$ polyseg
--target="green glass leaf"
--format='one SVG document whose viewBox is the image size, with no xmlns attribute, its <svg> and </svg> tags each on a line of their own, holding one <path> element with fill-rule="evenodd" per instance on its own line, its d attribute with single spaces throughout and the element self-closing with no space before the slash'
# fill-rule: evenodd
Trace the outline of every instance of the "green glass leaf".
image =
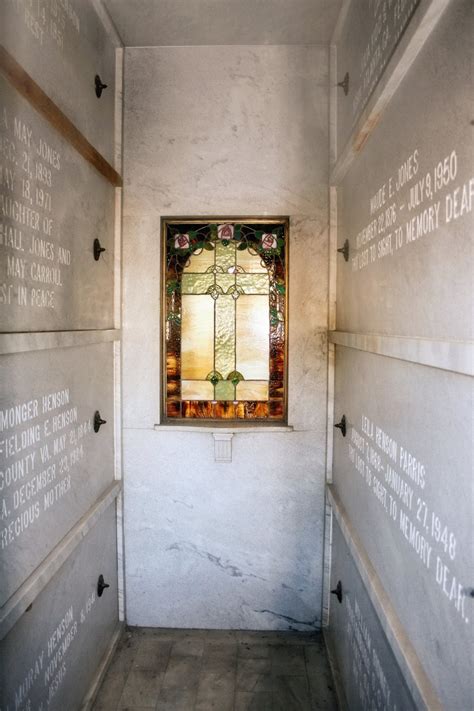
<svg viewBox="0 0 474 711">
<path fill-rule="evenodd" d="M 285 286 L 282 284 L 277 284 L 276 283 L 275 288 L 280 294 L 285 294 Z"/>
<path fill-rule="evenodd" d="M 212 240 L 217 238 L 217 225 L 215 224 L 211 224 L 210 227 L 210 232 Z"/>
<path fill-rule="evenodd" d="M 228 382 L 230 380 L 235 387 L 240 381 L 244 380 L 244 376 L 239 372 L 235 370 L 228 374 L 227 378 Z"/>
<path fill-rule="evenodd" d="M 204 250 L 205 249 L 209 251 L 213 251 L 215 247 L 213 243 L 209 241 L 207 241 L 203 243 Z"/>
<path fill-rule="evenodd" d="M 240 242 L 237 246 L 236 249 L 240 251 L 243 251 L 248 248 L 247 247 L 248 245 L 246 241 L 242 241 L 244 242 Z"/>
<path fill-rule="evenodd" d="M 226 247 L 230 244 L 229 240 L 225 239 L 221 241 L 221 244 L 225 247 Z"/>
<path fill-rule="evenodd" d="M 222 374 L 217 371 L 212 371 L 206 376 L 206 380 L 209 381 L 215 386 L 218 382 L 223 380 Z"/>
</svg>

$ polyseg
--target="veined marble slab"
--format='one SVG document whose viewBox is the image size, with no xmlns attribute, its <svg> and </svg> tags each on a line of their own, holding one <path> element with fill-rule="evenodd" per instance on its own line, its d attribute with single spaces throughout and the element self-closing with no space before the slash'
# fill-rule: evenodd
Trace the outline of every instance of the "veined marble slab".
<svg viewBox="0 0 474 711">
<path fill-rule="evenodd" d="M 347 437 L 338 432 L 334 436 L 333 486 L 351 521 L 432 684 L 446 708 L 472 708 L 474 699 L 470 673 L 471 661 L 469 657 L 474 611 L 474 600 L 471 596 L 473 574 L 472 537 L 473 508 L 472 501 L 472 381 L 469 377 L 342 347 L 336 348 L 335 421 L 346 415 Z"/>
<path fill-rule="evenodd" d="M 115 49 L 90 0 L 41 0 L 37 2 L 30 0 L 3 0 L 2 5 L 2 21 L 0 25 L 0 41 L 15 59 L 86 137 L 93 146 L 112 164 L 114 155 L 114 95 Z M 99 99 L 95 94 L 95 78 L 97 74 L 107 86 Z"/>
<path fill-rule="evenodd" d="M 102 657 L 106 652 L 118 621 L 115 502 L 104 513 L 101 518 L 35 601 L 0 644 L 0 705 L 4 710 L 25 709 L 60 711 L 78 711 L 94 677 Z M 97 590 L 98 578 L 101 573 L 109 586 L 99 598 Z"/>
<path fill-rule="evenodd" d="M 114 189 L 42 118 L 0 75 L 0 331 L 49 331 L 113 327 L 114 276 Z M 97 262 L 94 258 L 93 245 L 96 238 L 106 250 Z"/>
<path fill-rule="evenodd" d="M 337 136 L 338 146 L 342 149 L 350 137 L 351 131 L 365 107 L 372 93 L 381 77 L 390 58 L 420 3 L 420 0 L 404 0 L 396 2 L 389 0 L 352 0 L 339 33 L 337 44 L 337 53 L 338 81 L 343 83 L 347 76 L 347 85 L 338 87 L 337 98 Z"/>
<path fill-rule="evenodd" d="M 338 255 L 337 294 L 337 331 L 461 341 L 472 339 L 472 242 L 474 195 L 474 182 L 472 144 L 472 115 L 471 67 L 474 18 L 469 0 L 456 0 L 445 11 L 365 146 L 338 188 L 338 248 L 348 239 L 349 261 Z"/>
<path fill-rule="evenodd" d="M 2 356 L 2 373 L 9 392 L 0 396 L 0 603 L 2 606 L 63 537 L 88 510 L 114 479 L 113 342 L 80 347 Z M 108 423 L 95 434 L 93 425 L 96 409 Z"/>
<path fill-rule="evenodd" d="M 333 655 L 337 660 L 337 673 L 344 691 L 347 708 L 351 711 L 366 711 L 371 708 L 389 711 L 419 711 L 419 707 L 414 701 L 394 657 L 393 653 L 345 542 L 337 521 L 333 518 L 333 545 L 331 579 L 331 589 L 335 591 L 340 583 L 342 597 L 340 603 L 335 595 L 331 595 L 329 625 L 325 633 L 326 640 Z"/>
</svg>

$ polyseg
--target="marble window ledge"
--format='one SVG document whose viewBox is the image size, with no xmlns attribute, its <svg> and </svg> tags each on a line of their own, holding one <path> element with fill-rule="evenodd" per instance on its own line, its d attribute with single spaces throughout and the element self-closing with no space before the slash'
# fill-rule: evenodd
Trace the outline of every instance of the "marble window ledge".
<svg viewBox="0 0 474 711">
<path fill-rule="evenodd" d="M 177 425 L 173 424 L 155 424 L 153 429 L 157 431 L 164 431 L 219 434 L 238 434 L 261 433 L 273 433 L 277 432 L 286 433 L 295 432 L 293 426 L 289 425 L 257 425 L 247 424 L 228 426 L 213 423 L 207 425 L 181 424 Z"/>
</svg>

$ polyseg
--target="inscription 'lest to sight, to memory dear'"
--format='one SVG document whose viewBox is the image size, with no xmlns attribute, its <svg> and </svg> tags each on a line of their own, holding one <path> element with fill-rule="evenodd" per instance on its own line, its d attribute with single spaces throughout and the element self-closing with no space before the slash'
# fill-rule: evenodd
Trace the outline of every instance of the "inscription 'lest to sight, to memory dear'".
<svg viewBox="0 0 474 711">
<path fill-rule="evenodd" d="M 358 480 L 362 486 L 366 486 L 385 514 L 388 523 L 395 528 L 401 540 L 422 567 L 430 572 L 431 579 L 452 609 L 467 624 L 469 620 L 466 602 L 468 588 L 463 585 L 456 572 L 459 547 L 456 531 L 435 508 L 433 491 L 434 484 L 423 462 L 390 434 L 363 413 L 360 430 L 351 425 L 351 436 L 348 445 L 348 457 L 355 471 L 360 475 Z"/>
<path fill-rule="evenodd" d="M 352 260 L 352 271 L 357 272 L 365 269 L 380 260 L 391 257 L 421 240 L 435 236 L 439 230 L 471 214 L 474 206 L 474 176 L 465 181 L 459 181 L 458 176 L 459 163 L 458 153 L 455 148 L 427 168 L 422 168 L 422 157 L 419 149 L 414 149 L 398 167 L 394 174 L 387 179 L 370 197 L 367 204 L 369 216 L 366 224 L 357 233 L 351 242 Z"/>
</svg>

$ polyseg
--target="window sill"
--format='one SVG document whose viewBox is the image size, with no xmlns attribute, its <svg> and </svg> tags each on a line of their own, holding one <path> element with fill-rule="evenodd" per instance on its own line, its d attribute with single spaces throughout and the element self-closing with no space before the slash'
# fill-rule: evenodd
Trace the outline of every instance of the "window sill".
<svg viewBox="0 0 474 711">
<path fill-rule="evenodd" d="M 191 423 L 185 425 L 181 424 L 154 424 L 154 430 L 159 431 L 210 433 L 244 434 L 251 433 L 273 433 L 277 432 L 286 433 L 294 432 L 293 426 L 287 425 L 271 425 L 261 424 L 257 425 L 247 424 L 222 425 L 215 423 L 210 423 L 206 425 L 201 424 L 197 425 Z"/>
</svg>

